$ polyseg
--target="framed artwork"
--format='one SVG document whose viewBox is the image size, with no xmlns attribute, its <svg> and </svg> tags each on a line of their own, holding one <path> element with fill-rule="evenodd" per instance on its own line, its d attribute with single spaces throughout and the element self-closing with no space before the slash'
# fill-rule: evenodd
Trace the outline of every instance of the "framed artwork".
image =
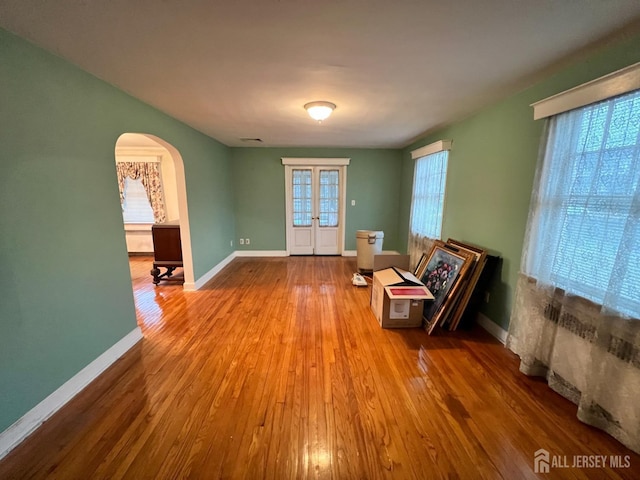
<svg viewBox="0 0 640 480">
<path fill-rule="evenodd" d="M 483 249 L 474 245 L 464 243 L 454 239 L 449 238 L 446 244 L 461 250 L 466 250 L 474 255 L 474 262 L 469 272 L 467 284 L 460 296 L 460 298 L 452 313 L 449 324 L 449 330 L 455 330 L 458 326 L 476 286 L 487 260 L 487 252 Z"/>
<path fill-rule="evenodd" d="M 456 285 L 466 272 L 475 259 L 472 253 L 460 251 L 456 252 L 447 248 L 445 243 L 441 241 L 436 241 L 429 255 L 424 269 L 419 278 L 435 297 L 433 302 L 425 304 L 423 317 L 427 323 L 427 330 L 430 335 L 434 329 L 443 318 L 444 314 L 449 311 L 455 300 Z"/>
<path fill-rule="evenodd" d="M 418 278 L 420 278 L 426 267 L 428 258 L 426 254 L 423 253 L 414 270 L 413 274 Z"/>
</svg>

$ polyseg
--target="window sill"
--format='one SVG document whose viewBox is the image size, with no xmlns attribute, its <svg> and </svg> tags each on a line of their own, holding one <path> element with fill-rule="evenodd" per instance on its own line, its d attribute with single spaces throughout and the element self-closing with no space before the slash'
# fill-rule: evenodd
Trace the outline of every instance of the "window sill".
<svg viewBox="0 0 640 480">
<path fill-rule="evenodd" d="M 124 226 L 125 231 L 151 231 L 153 224 L 149 223 L 150 224 L 129 223 L 125 223 Z"/>
</svg>

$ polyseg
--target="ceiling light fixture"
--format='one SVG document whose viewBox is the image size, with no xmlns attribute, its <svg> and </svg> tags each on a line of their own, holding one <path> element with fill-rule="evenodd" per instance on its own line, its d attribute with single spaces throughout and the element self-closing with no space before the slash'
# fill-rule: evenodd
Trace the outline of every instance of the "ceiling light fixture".
<svg viewBox="0 0 640 480">
<path fill-rule="evenodd" d="M 328 118 L 336 107 L 336 105 L 330 102 L 324 101 L 316 101 L 305 104 L 304 106 L 311 118 L 318 121 L 319 123 Z"/>
</svg>

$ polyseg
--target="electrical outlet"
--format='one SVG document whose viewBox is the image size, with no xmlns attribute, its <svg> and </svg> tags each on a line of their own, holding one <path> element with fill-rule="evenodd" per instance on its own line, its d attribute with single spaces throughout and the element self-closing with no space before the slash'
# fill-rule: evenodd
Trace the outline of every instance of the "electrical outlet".
<svg viewBox="0 0 640 480">
<path fill-rule="evenodd" d="M 356 205 L 356 201 L 355 200 L 351 200 L 351 206 L 355 206 Z"/>
<path fill-rule="evenodd" d="M 233 247 L 233 240 L 230 241 L 230 246 Z"/>
<path fill-rule="evenodd" d="M 239 240 L 240 245 L 244 245 L 244 240 L 245 239 L 241 238 Z"/>
<path fill-rule="evenodd" d="M 248 238 L 246 239 L 245 240 L 245 244 L 248 245 L 250 244 L 250 239 Z"/>
</svg>

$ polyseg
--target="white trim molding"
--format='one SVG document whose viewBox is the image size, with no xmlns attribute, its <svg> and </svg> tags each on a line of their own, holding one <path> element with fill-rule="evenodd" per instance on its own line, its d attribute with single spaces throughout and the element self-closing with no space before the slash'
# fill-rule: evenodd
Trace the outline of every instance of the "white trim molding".
<svg viewBox="0 0 640 480">
<path fill-rule="evenodd" d="M 350 158 L 301 158 L 281 157 L 282 163 L 284 165 L 311 166 L 348 166 L 350 163 Z"/>
<path fill-rule="evenodd" d="M 48 419 L 80 392 L 143 338 L 141 328 L 137 327 L 129 333 L 61 386 L 0 434 L 0 460 L 38 428 Z"/>
<path fill-rule="evenodd" d="M 357 255 L 357 250 L 344 250 L 342 254 L 343 257 L 356 257 Z M 381 250 L 381 255 L 402 255 L 397 251 L 383 250 L 382 252 Z"/>
<path fill-rule="evenodd" d="M 195 291 L 201 288 L 224 268 L 231 263 L 232 260 L 237 257 L 254 257 L 258 258 L 265 257 L 286 257 L 290 254 L 285 250 L 237 250 L 232 253 L 193 283 L 185 283 L 183 287 L 184 291 Z M 341 255 L 345 257 L 353 257 L 357 256 L 357 251 L 353 250 L 344 250 Z M 382 251 L 382 254 L 400 254 L 396 251 Z"/>
<path fill-rule="evenodd" d="M 237 257 L 284 257 L 288 256 L 288 252 L 285 250 L 280 251 L 278 250 L 252 250 L 254 251 L 246 250 L 240 250 L 235 252 Z"/>
<path fill-rule="evenodd" d="M 452 146 L 452 140 L 440 140 L 412 151 L 411 153 L 411 157 L 413 160 L 442 151 L 451 150 Z"/>
<path fill-rule="evenodd" d="M 219 273 L 237 257 L 284 257 L 288 256 L 287 252 L 276 250 L 272 251 L 262 250 L 255 250 L 251 251 L 247 250 L 239 250 L 233 252 L 203 275 L 194 282 L 185 282 L 183 286 L 183 291 L 195 291 L 200 289 L 208 282 L 216 276 Z"/>
<path fill-rule="evenodd" d="M 153 224 L 128 223 L 124 224 L 124 226 L 125 232 L 146 232 L 151 233 Z"/>
<path fill-rule="evenodd" d="M 490 334 L 503 344 L 505 344 L 508 336 L 508 332 L 488 318 L 488 317 L 481 313 L 477 313 L 476 322 L 484 329 Z"/>
<path fill-rule="evenodd" d="M 640 89 L 640 61 L 622 69 L 555 95 L 531 104 L 534 110 L 534 120 L 537 120 L 578 108 L 619 95 Z"/>
<path fill-rule="evenodd" d="M 201 288 L 216 275 L 234 259 L 236 255 L 236 252 L 232 252 L 232 253 L 199 278 L 193 282 L 185 282 L 183 286 L 183 291 L 195 291 Z"/>
<path fill-rule="evenodd" d="M 287 255 L 308 254 L 341 254 L 345 248 L 346 222 L 347 198 L 346 194 L 347 176 L 347 168 L 350 163 L 350 158 L 308 158 L 280 157 L 285 170 L 285 235 Z M 339 220 L 337 228 L 331 227 L 337 234 L 338 244 L 335 249 L 327 247 L 323 250 L 318 244 L 317 239 L 319 231 L 316 223 L 312 221 L 312 225 L 305 227 L 293 227 L 292 197 L 292 175 L 296 168 L 312 170 L 313 211 L 315 212 L 319 200 L 317 186 L 319 170 L 330 167 L 339 171 Z M 295 246 L 293 240 L 295 230 L 305 231 L 309 234 L 310 244 Z"/>
</svg>

